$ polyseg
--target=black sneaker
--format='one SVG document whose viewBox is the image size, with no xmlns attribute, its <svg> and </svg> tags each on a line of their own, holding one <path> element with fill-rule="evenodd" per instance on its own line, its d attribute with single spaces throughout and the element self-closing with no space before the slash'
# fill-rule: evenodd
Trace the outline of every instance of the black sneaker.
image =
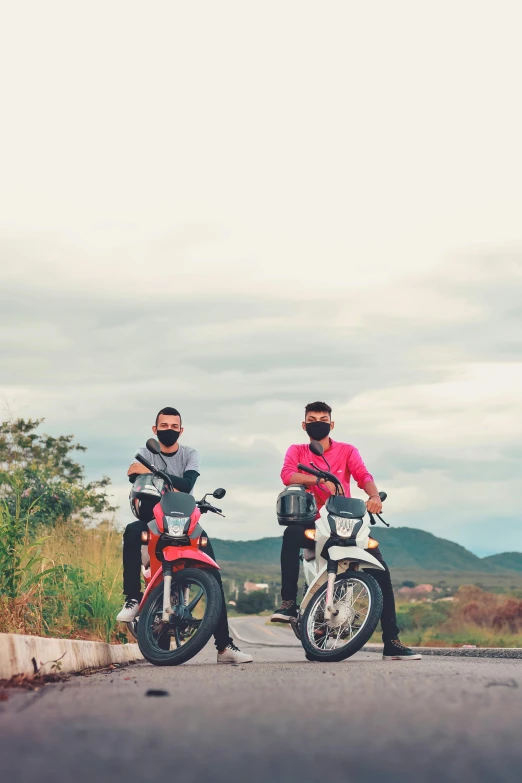
<svg viewBox="0 0 522 783">
<path fill-rule="evenodd" d="M 295 601 L 291 600 L 282 601 L 281 607 L 270 617 L 271 622 L 285 622 L 289 623 L 293 619 L 297 619 L 297 606 Z"/>
<path fill-rule="evenodd" d="M 422 656 L 402 644 L 399 639 L 393 639 L 385 642 L 383 650 L 383 660 L 391 661 L 392 660 L 420 660 Z"/>
</svg>

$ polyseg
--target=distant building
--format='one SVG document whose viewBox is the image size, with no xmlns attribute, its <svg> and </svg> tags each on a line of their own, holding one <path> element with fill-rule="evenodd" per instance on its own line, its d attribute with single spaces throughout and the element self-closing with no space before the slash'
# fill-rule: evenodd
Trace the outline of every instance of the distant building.
<svg viewBox="0 0 522 783">
<path fill-rule="evenodd" d="M 425 594 L 430 593 L 434 591 L 434 586 L 430 584 L 420 584 L 414 587 L 402 587 L 396 592 L 400 595 L 413 597 L 420 594 Z"/>
<path fill-rule="evenodd" d="M 266 583 L 254 583 L 248 581 L 244 583 L 244 590 L 246 594 L 257 591 L 263 591 L 268 593 L 269 589 L 269 585 Z"/>
</svg>

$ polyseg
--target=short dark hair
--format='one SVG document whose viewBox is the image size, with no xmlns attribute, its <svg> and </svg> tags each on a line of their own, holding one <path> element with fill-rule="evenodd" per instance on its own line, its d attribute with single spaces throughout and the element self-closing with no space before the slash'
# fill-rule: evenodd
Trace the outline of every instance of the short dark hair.
<svg viewBox="0 0 522 783">
<path fill-rule="evenodd" d="M 180 418 L 180 425 L 182 424 L 181 415 L 178 410 L 172 407 L 165 407 L 159 411 L 156 417 L 156 428 L 158 424 L 158 420 L 160 415 L 179 416 Z"/>
<path fill-rule="evenodd" d="M 329 405 L 324 402 L 317 401 L 307 404 L 305 408 L 305 417 L 310 412 L 319 412 L 317 413 L 323 412 L 328 413 L 331 417 L 332 409 Z"/>
</svg>

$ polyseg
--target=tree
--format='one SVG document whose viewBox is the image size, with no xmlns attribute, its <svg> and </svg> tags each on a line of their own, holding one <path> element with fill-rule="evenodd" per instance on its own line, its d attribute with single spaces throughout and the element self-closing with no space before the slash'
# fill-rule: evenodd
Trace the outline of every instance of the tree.
<svg viewBox="0 0 522 783">
<path fill-rule="evenodd" d="M 272 597 L 263 591 L 253 591 L 253 592 L 239 596 L 236 607 L 236 611 L 240 613 L 251 614 L 257 614 L 267 609 L 271 608 L 273 604 Z"/>
<path fill-rule="evenodd" d="M 0 423 L 0 498 L 4 500 L 10 513 L 14 515 L 19 502 L 18 515 L 30 515 L 31 523 L 51 524 L 60 519 L 66 521 L 76 520 L 87 523 L 103 512 L 112 512 L 116 509 L 110 505 L 106 489 L 110 483 L 110 478 L 104 477 L 98 481 L 86 482 L 83 468 L 74 458 L 74 452 L 85 452 L 86 448 L 74 442 L 73 434 L 54 437 L 36 432 L 44 419 L 20 419 Z"/>
</svg>

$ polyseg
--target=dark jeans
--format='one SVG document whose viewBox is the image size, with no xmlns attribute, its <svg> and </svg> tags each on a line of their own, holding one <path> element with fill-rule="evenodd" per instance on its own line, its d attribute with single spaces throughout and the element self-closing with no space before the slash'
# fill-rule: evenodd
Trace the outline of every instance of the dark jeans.
<svg viewBox="0 0 522 783">
<path fill-rule="evenodd" d="M 298 525 L 290 525 L 285 528 L 281 553 L 281 564 L 282 584 L 281 595 L 283 600 L 297 600 L 300 563 L 299 556 L 301 548 L 314 548 L 315 544 L 304 536 L 304 529 Z M 371 550 L 371 554 L 385 567 L 384 571 L 376 569 L 370 569 L 371 574 L 379 584 L 383 595 L 383 608 L 381 618 L 382 637 L 384 642 L 398 637 L 399 631 L 397 624 L 394 595 L 389 570 L 378 547 Z"/>
<path fill-rule="evenodd" d="M 140 599 L 142 594 L 141 577 L 141 532 L 147 530 L 147 524 L 140 521 L 135 521 L 126 526 L 123 536 L 123 592 L 125 596 Z M 223 651 L 232 641 L 229 631 L 226 604 L 221 578 L 219 571 L 214 571 L 223 599 L 223 606 L 216 630 L 214 635 L 216 648 Z M 211 558 L 216 560 L 210 540 L 204 550 Z M 203 531 L 202 535 L 207 535 Z"/>
</svg>

